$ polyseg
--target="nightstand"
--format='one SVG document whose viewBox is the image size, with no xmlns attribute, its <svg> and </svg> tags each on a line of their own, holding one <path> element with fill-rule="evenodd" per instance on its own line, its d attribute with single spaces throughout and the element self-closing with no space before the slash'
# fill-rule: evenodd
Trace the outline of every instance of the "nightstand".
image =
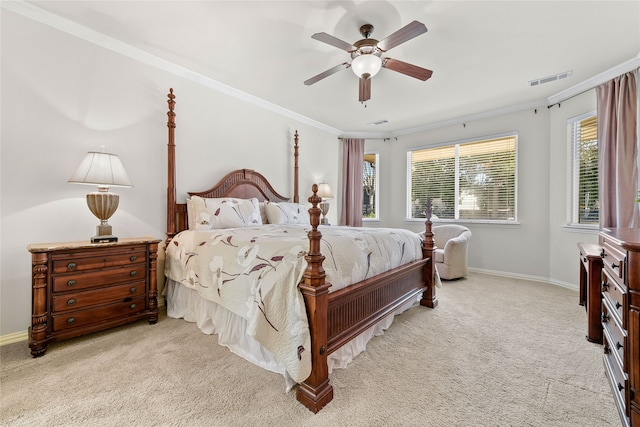
<svg viewBox="0 0 640 427">
<path fill-rule="evenodd" d="M 137 238 L 121 238 L 118 242 L 93 244 L 88 241 L 28 245 L 28 249 L 32 255 L 32 323 L 29 329 L 29 345 L 33 357 L 44 356 L 49 343 L 74 337 L 144 319 L 153 325 L 158 319 L 157 286 L 157 251 L 160 240 L 147 237 Z"/>
</svg>

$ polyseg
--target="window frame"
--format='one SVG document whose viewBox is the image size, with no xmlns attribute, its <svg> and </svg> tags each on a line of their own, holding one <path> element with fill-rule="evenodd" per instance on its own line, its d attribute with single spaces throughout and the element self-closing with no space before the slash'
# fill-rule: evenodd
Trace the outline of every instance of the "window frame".
<svg viewBox="0 0 640 427">
<path fill-rule="evenodd" d="M 375 155 L 375 186 L 374 193 L 375 195 L 374 200 L 375 200 L 374 204 L 375 216 L 373 217 L 362 217 L 363 222 L 380 221 L 379 212 L 379 190 L 380 182 L 379 177 L 380 155 L 379 151 L 369 150 L 365 150 L 364 156 L 371 155 Z M 363 177 L 364 175 L 364 164 L 365 160 L 363 156 Z M 363 209 L 364 207 L 364 187 L 363 189 Z"/>
<path fill-rule="evenodd" d="M 442 218 L 432 219 L 433 222 L 468 223 L 506 225 L 519 225 L 518 212 L 518 188 L 519 164 L 518 160 L 519 152 L 518 148 L 519 144 L 519 134 L 516 130 L 500 133 L 482 136 L 443 142 L 435 144 L 425 145 L 410 148 L 407 150 L 406 195 L 406 204 L 405 221 L 411 222 L 424 221 L 424 218 L 412 218 L 412 202 L 411 198 L 412 188 L 412 168 L 411 153 L 415 151 L 449 147 L 453 147 L 455 151 L 455 193 L 459 198 L 459 146 L 464 144 L 475 143 L 496 139 L 513 137 L 515 141 L 514 150 L 514 198 L 513 219 L 487 219 L 455 218 Z M 455 205 L 455 216 L 459 216 L 459 211 L 458 204 Z"/>
<path fill-rule="evenodd" d="M 597 110 L 592 110 L 585 113 L 567 119 L 568 162 L 569 179 L 568 180 L 568 203 L 567 222 L 566 227 L 579 230 L 599 231 L 599 221 L 596 223 L 581 223 L 579 219 L 580 213 L 579 203 L 580 167 L 580 157 L 579 146 L 576 142 L 576 134 L 574 131 L 576 123 L 592 117 L 597 117 Z"/>
</svg>

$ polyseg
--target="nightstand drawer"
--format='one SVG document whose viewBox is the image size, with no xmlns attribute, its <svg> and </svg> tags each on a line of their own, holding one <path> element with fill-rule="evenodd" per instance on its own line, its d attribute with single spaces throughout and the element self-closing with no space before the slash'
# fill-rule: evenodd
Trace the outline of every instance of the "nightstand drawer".
<svg viewBox="0 0 640 427">
<path fill-rule="evenodd" d="M 145 310 L 145 296 L 135 298 L 130 301 L 117 303 L 100 307 L 72 312 L 53 316 L 53 331 L 55 332 L 87 325 L 93 323 L 102 321 L 131 314 L 131 315 L 139 313 Z"/>
<path fill-rule="evenodd" d="M 124 302 L 125 299 L 137 297 L 145 294 L 145 281 L 140 281 L 111 287 L 65 294 L 60 294 L 53 297 L 53 312 L 55 313 L 73 310 L 77 310 L 81 308 L 117 301 Z"/>
<path fill-rule="evenodd" d="M 80 289 L 91 288 L 137 280 L 143 280 L 146 276 L 146 264 L 136 264 L 130 266 L 119 268 L 91 271 L 83 273 L 63 275 L 53 277 L 53 292 L 68 292 Z"/>
<path fill-rule="evenodd" d="M 81 254 L 87 257 L 80 257 L 78 253 L 72 253 L 56 254 L 53 258 L 53 271 L 55 274 L 62 273 L 66 273 L 111 267 L 124 266 L 145 261 L 146 257 L 146 250 L 144 246 L 134 247 L 129 250 L 114 254 L 112 251 L 103 255 L 97 255 L 93 252 Z"/>
</svg>

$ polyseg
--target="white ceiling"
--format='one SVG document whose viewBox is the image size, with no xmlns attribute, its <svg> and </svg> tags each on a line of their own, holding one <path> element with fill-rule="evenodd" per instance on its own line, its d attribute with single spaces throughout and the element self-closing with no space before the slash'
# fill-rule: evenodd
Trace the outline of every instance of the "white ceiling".
<svg viewBox="0 0 640 427">
<path fill-rule="evenodd" d="M 41 1 L 27 2 L 60 17 L 65 18 L 203 76 L 285 110 L 291 111 L 347 134 L 392 134 L 458 119 L 545 103 L 548 98 L 621 64 L 640 57 L 640 1 L 628 1 L 258 1 Z M 429 31 L 390 50 L 386 56 L 433 70 L 433 77 L 424 82 L 383 68 L 372 80 L 372 96 L 365 106 L 358 102 L 358 80 L 350 70 L 345 69 L 311 86 L 303 85 L 304 80 L 350 59 L 347 52 L 310 38 L 315 32 L 325 32 L 350 43 L 360 40 L 359 27 L 367 22 L 375 26 L 372 37 L 380 40 L 414 20 L 423 22 Z M 529 88 L 528 81 L 566 71 L 574 72 L 570 78 Z M 383 119 L 389 120 L 383 125 L 368 124 Z"/>
</svg>

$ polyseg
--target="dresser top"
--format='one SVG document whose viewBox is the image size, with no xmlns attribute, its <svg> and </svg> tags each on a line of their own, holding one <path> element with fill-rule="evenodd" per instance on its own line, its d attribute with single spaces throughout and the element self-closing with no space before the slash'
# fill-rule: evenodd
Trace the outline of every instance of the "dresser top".
<svg viewBox="0 0 640 427">
<path fill-rule="evenodd" d="M 101 243 L 92 243 L 88 241 L 63 242 L 30 244 L 27 247 L 30 252 L 46 252 L 54 250 L 79 249 L 80 248 L 96 248 L 111 247 L 130 244 L 137 244 L 158 243 L 162 241 L 162 240 L 147 236 L 145 237 L 123 238 L 119 238 L 117 242 Z"/>
<path fill-rule="evenodd" d="M 601 230 L 601 235 L 606 236 L 612 239 L 619 245 L 624 248 L 635 252 L 640 250 L 640 228 L 605 228 Z"/>
</svg>

